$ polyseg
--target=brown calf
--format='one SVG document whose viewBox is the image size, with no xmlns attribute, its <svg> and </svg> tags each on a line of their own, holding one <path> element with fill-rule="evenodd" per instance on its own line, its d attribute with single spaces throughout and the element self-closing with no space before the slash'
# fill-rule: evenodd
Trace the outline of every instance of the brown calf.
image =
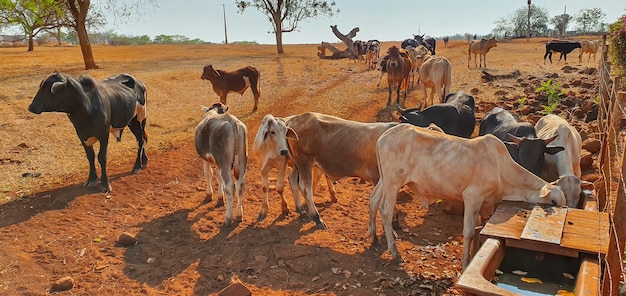
<svg viewBox="0 0 626 296">
<path fill-rule="evenodd" d="M 389 89 L 387 106 L 391 105 L 391 99 L 393 87 L 397 85 L 396 95 L 397 93 L 396 104 L 399 104 L 400 96 L 400 89 L 404 87 L 404 97 L 405 101 L 408 90 L 408 80 L 412 68 L 412 64 L 406 52 L 402 54 L 400 53 L 400 49 L 395 46 L 388 49 L 389 59 L 387 62 L 387 74 Z"/>
<path fill-rule="evenodd" d="M 226 104 L 226 97 L 229 92 L 236 92 L 243 95 L 247 88 L 251 87 L 254 97 L 254 106 L 252 112 L 257 111 L 257 106 L 260 95 L 259 81 L 260 77 L 260 73 L 255 67 L 249 66 L 230 72 L 214 69 L 212 65 L 208 65 L 204 67 L 201 79 L 208 80 L 210 81 L 216 94 L 219 96 L 222 104 Z"/>
</svg>

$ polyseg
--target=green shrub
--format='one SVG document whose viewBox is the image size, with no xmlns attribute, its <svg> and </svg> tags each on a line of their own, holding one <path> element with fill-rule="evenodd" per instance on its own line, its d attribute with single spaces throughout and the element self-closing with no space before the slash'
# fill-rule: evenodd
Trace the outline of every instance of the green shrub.
<svg viewBox="0 0 626 296">
<path fill-rule="evenodd" d="M 617 21 L 609 26 L 609 31 L 608 40 L 610 44 L 609 49 L 609 55 L 613 66 L 612 69 L 614 75 L 618 76 L 621 81 L 620 86 L 622 90 L 626 89 L 626 83 L 625 79 L 626 75 L 626 15 L 624 15 Z"/>
<path fill-rule="evenodd" d="M 540 92 L 545 93 L 548 99 L 547 104 L 543 106 L 542 114 L 550 114 L 554 112 L 560 101 L 560 96 L 564 93 L 560 86 L 560 82 L 552 83 L 552 79 L 548 79 L 546 82 L 542 83 L 540 87 L 537 88 L 535 92 Z"/>
</svg>

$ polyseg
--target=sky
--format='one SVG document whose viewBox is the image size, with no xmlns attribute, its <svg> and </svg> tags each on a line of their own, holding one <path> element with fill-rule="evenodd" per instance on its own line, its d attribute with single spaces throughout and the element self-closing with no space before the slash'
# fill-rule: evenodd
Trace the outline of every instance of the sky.
<svg viewBox="0 0 626 296">
<path fill-rule="evenodd" d="M 435 37 L 467 33 L 482 35 L 489 34 L 495 26 L 495 21 L 501 18 L 511 16 L 518 8 L 527 7 L 527 1 L 497 0 L 437 0 L 335 0 L 339 13 L 332 17 L 320 17 L 302 22 L 299 31 L 283 34 L 283 44 L 317 44 L 322 41 L 340 42 L 331 32 L 330 25 L 337 25 L 340 32 L 345 34 L 356 27 L 360 29 L 355 39 L 362 40 L 377 39 L 381 41 L 398 41 L 411 38 L 413 34 L 424 34 Z M 179 35 L 214 43 L 221 43 L 225 40 L 224 23 L 224 12 L 226 20 L 226 33 L 229 43 L 236 41 L 255 41 L 261 44 L 275 44 L 275 37 L 271 30 L 270 22 L 265 15 L 252 7 L 240 14 L 233 0 L 156 0 L 157 6 L 143 8 L 140 13 L 125 21 L 114 20 L 113 16 L 107 16 L 109 23 L 102 31 L 112 30 L 118 34 L 137 36 L 148 35 L 153 39 L 158 35 Z M 532 0 L 532 4 L 546 8 L 550 18 L 563 13 L 565 9 L 568 14 L 573 15 L 586 8 L 600 8 L 606 15 L 605 22 L 612 23 L 626 13 L 626 0 L 601 0 L 597 1 L 583 0 Z M 567 30 L 573 30 L 576 24 L 571 24 Z"/>
</svg>

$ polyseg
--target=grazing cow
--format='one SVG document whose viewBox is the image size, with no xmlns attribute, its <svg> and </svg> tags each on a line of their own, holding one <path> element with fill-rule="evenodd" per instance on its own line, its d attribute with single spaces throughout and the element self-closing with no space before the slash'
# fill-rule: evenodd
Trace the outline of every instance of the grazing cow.
<svg viewBox="0 0 626 296">
<path fill-rule="evenodd" d="M 106 167 L 109 132 L 114 134 L 119 143 L 121 139 L 123 129 L 128 126 L 138 142 L 138 150 L 136 160 L 132 170 L 133 175 L 146 167 L 148 159 L 145 152 L 145 145 L 147 141 L 146 126 L 146 89 L 143 83 L 131 75 L 127 74 L 119 74 L 98 82 L 88 75 L 83 75 L 75 79 L 55 71 L 42 81 L 38 91 L 28 109 L 32 113 L 39 114 L 43 112 L 63 112 L 67 114 L 74 127 L 84 149 L 89 163 L 89 176 L 84 186 L 88 187 L 95 186 L 98 180 L 94 162 L 95 156 L 93 145 L 99 140 L 100 144 L 98 159 L 101 169 L 101 178 L 100 187 L 103 192 L 110 192 L 111 188 L 106 171 Z"/>
<path fill-rule="evenodd" d="M 296 132 L 291 128 L 286 126 L 285 119 L 276 117 L 268 113 L 263 119 L 255 138 L 252 148 L 253 151 L 261 161 L 262 189 L 265 197 L 261 212 L 260 212 L 257 220 L 260 221 L 266 217 L 269 205 L 269 187 L 268 174 L 271 169 L 276 168 L 278 172 L 276 191 L 280 195 L 283 214 L 288 214 L 289 210 L 284 195 L 284 183 L 286 167 L 289 160 L 287 138 L 298 140 Z M 327 176 L 327 183 L 332 202 L 336 202 L 336 193 L 333 184 Z M 313 189 L 317 188 L 317 183 L 322 172 L 314 165 L 313 184 Z M 292 187 L 292 191 L 298 189 Z"/>
<path fill-rule="evenodd" d="M 400 98 L 400 89 L 404 88 L 404 99 L 405 101 L 408 91 L 408 81 L 412 66 L 408 55 L 401 55 L 400 50 L 395 45 L 388 49 L 389 59 L 386 66 L 388 83 L 389 87 L 387 107 L 391 105 L 391 98 L 394 85 L 397 87 L 396 92 L 397 96 L 396 103 L 399 104 Z"/>
<path fill-rule="evenodd" d="M 366 49 L 366 59 L 367 69 L 369 70 L 373 70 L 376 66 L 380 57 L 380 42 L 377 40 L 370 40 L 367 42 Z"/>
<path fill-rule="evenodd" d="M 580 157 L 582 146 L 582 141 L 579 132 L 564 119 L 557 115 L 549 114 L 539 119 L 535 126 L 537 136 L 543 138 L 549 138 L 558 135 L 552 144 L 565 148 L 562 152 L 551 155 L 545 153 L 544 160 L 545 164 L 542 172 L 540 176 L 547 181 L 554 181 L 562 189 L 565 194 L 568 207 L 577 208 L 582 187 L 592 186 L 591 182 L 581 181 Z"/>
<path fill-rule="evenodd" d="M 224 226 L 229 227 L 233 221 L 232 217 L 234 196 L 238 199 L 235 209 L 235 219 L 240 221 L 243 214 L 242 200 L 245 190 L 245 175 L 248 155 L 247 148 L 247 128 L 244 123 L 234 116 L 228 113 L 228 107 L 221 103 L 216 103 L 209 107 L 203 107 L 205 115 L 196 128 L 195 137 L 195 147 L 198 154 L 202 159 L 205 178 L 207 183 L 206 196 L 207 201 L 211 201 L 213 192 L 212 188 L 213 166 L 217 166 L 218 196 L 218 204 L 222 204 L 224 196 L 226 200 L 226 213 Z"/>
<path fill-rule="evenodd" d="M 552 155 L 565 149 L 559 146 L 547 146 L 558 136 L 556 135 L 546 139 L 537 138 L 536 132 L 533 125 L 527 122 L 523 122 L 515 115 L 499 107 L 495 107 L 482 120 L 480 124 L 479 136 L 488 134 L 492 134 L 501 140 L 505 143 L 510 154 L 515 161 L 534 174 L 540 176 L 544 163 L 544 153 Z"/>
<path fill-rule="evenodd" d="M 567 64 L 566 55 L 572 51 L 577 48 L 581 48 L 581 42 L 555 41 L 551 41 L 546 44 L 546 52 L 544 55 L 544 65 L 546 62 L 546 58 L 547 56 L 552 64 L 552 53 L 560 52 L 559 60 L 559 64 L 562 57 Z"/>
<path fill-rule="evenodd" d="M 476 64 L 476 55 L 479 55 L 480 67 L 482 67 L 484 61 L 484 67 L 487 67 L 486 62 L 486 55 L 492 47 L 497 47 L 497 41 L 494 36 L 489 39 L 473 40 L 469 43 L 468 50 L 468 69 L 470 65 L 471 56 L 473 53 L 475 62 L 475 67 L 479 67 Z"/>
<path fill-rule="evenodd" d="M 449 40 L 449 37 L 447 36 L 443 38 L 444 46 L 447 48 Z"/>
<path fill-rule="evenodd" d="M 425 105 L 428 104 L 427 88 L 431 88 L 430 97 L 430 105 L 434 105 L 434 93 L 436 92 L 440 102 L 443 102 L 445 97 L 449 94 L 452 76 L 452 67 L 450 61 L 446 58 L 442 56 L 430 56 L 425 59 L 420 68 L 419 73 L 419 80 L 422 87 Z"/>
<path fill-rule="evenodd" d="M 588 53 L 588 63 L 590 60 L 590 58 L 593 53 L 594 59 L 595 62 L 597 50 L 599 49 L 599 44 L 597 40 L 592 41 L 588 40 L 582 40 L 580 41 L 581 47 L 581 49 L 579 53 L 579 63 L 582 63 L 582 57 L 584 53 Z"/>
<path fill-rule="evenodd" d="M 376 152 L 380 177 L 370 196 L 370 209 L 368 229 L 374 244 L 378 241 L 376 234 L 376 212 L 380 210 L 388 249 L 395 260 L 401 259 L 396 246 L 392 226 L 392 211 L 396 201 L 398 190 L 407 184 L 415 196 L 419 198 L 424 207 L 439 199 L 464 202 L 463 241 L 463 269 L 467 266 L 471 258 L 471 248 L 479 215 L 483 217 L 491 215 L 499 203 L 503 200 L 523 201 L 527 202 L 565 205 L 564 195 L 560 188 L 551 184 L 532 174 L 513 161 L 503 143 L 492 134 L 471 139 L 464 139 L 409 125 L 399 125 L 389 129 L 381 135 L 376 144 Z"/>
<path fill-rule="evenodd" d="M 421 105 L 413 109 L 402 109 L 398 106 L 400 111 L 399 120 L 403 123 L 409 123 L 416 126 L 423 127 L 428 127 L 432 122 L 442 129 L 445 133 L 465 138 L 470 138 L 473 132 L 475 125 L 475 104 L 474 97 L 461 91 L 454 93 L 450 93 L 446 98 L 444 103 L 430 106 L 421 111 Z"/>
<path fill-rule="evenodd" d="M 376 141 L 381 134 L 389 128 L 401 124 L 394 122 L 388 122 L 364 123 L 342 119 L 337 117 L 318 113 L 309 112 L 290 117 L 286 122 L 287 127 L 291 128 L 296 132 L 298 139 L 287 138 L 289 146 L 289 152 L 292 158 L 294 169 L 289 177 L 290 184 L 292 188 L 297 211 L 303 215 L 303 209 L 299 198 L 294 195 L 303 192 L 310 215 L 319 227 L 325 230 L 326 226 L 319 215 L 312 198 L 312 169 L 315 164 L 333 181 L 343 177 L 357 177 L 367 181 L 374 185 L 379 181 L 379 171 L 375 156 Z"/>
<path fill-rule="evenodd" d="M 212 65 L 208 65 L 204 67 L 201 79 L 208 80 L 211 82 L 214 91 L 220 98 L 220 102 L 225 105 L 228 92 L 236 92 L 242 95 L 250 87 L 252 90 L 254 97 L 254 105 L 252 112 L 257 111 L 257 106 L 260 95 L 260 72 L 255 67 L 249 66 L 238 69 L 234 72 L 230 72 L 214 69 Z"/>
</svg>

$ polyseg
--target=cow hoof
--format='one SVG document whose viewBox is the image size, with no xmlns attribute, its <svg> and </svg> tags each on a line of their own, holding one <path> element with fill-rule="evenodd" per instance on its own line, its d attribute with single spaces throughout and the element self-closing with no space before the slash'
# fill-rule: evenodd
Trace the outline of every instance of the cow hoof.
<svg viewBox="0 0 626 296">
<path fill-rule="evenodd" d="M 230 228 L 232 225 L 232 223 L 230 219 L 226 219 L 223 224 L 223 227 L 228 228 Z"/>
<path fill-rule="evenodd" d="M 205 203 L 209 203 L 212 202 L 212 196 L 211 194 L 207 194 L 205 197 L 204 201 Z"/>
<path fill-rule="evenodd" d="M 131 174 L 138 174 L 141 170 L 141 168 L 134 168 L 131 172 Z"/>
<path fill-rule="evenodd" d="M 257 222 L 260 222 L 266 218 L 266 213 L 261 213 L 258 215 Z"/>
<path fill-rule="evenodd" d="M 398 230 L 402 228 L 401 227 L 399 221 L 392 221 L 392 227 L 394 230 Z"/>
<path fill-rule="evenodd" d="M 85 187 L 93 187 L 97 185 L 98 180 L 96 179 L 94 180 L 90 180 L 86 181 L 83 185 Z"/>
<path fill-rule="evenodd" d="M 216 207 L 220 207 L 224 206 L 224 202 L 220 197 L 217 202 L 215 207 L 218 208 Z"/>
<path fill-rule="evenodd" d="M 101 185 L 101 189 L 103 193 L 107 193 L 111 192 L 112 188 L 111 188 L 110 184 L 105 184 L 107 185 Z"/>
</svg>

